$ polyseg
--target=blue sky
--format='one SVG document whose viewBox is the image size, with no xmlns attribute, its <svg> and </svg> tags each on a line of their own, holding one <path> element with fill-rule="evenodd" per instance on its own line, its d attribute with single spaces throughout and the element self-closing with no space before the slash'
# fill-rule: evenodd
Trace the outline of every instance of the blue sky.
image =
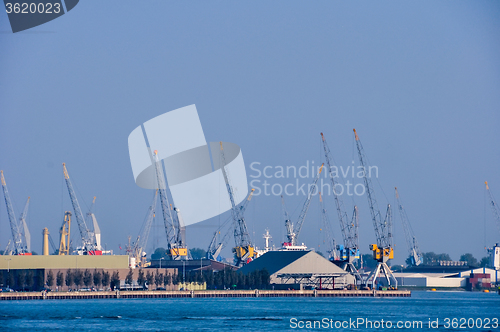
<svg viewBox="0 0 500 332">
<path fill-rule="evenodd" d="M 454 260 L 467 251 L 479 258 L 485 255 L 484 246 L 500 241 L 500 234 L 486 201 L 484 181 L 489 181 L 493 193 L 500 197 L 499 153 L 500 57 L 500 4 L 495 1 L 346 2 L 336 1 L 257 1 L 245 2 L 199 1 L 182 2 L 166 1 L 82 1 L 71 12 L 51 22 L 23 32 L 11 34 L 6 13 L 0 13 L 0 168 L 4 171 L 18 215 L 28 195 L 32 199 L 28 218 L 34 250 L 41 252 L 41 229 L 48 227 L 56 243 L 64 211 L 71 208 L 62 173 L 62 161 L 66 163 L 83 207 L 97 195 L 96 212 L 105 245 L 119 253 L 118 246 L 137 236 L 153 194 L 135 185 L 129 161 L 127 137 L 136 126 L 162 113 L 196 103 L 207 141 L 226 141 L 240 144 L 246 165 L 259 161 L 262 166 L 304 166 L 308 160 L 321 164 L 320 132 L 324 132 L 337 163 L 346 166 L 357 160 L 352 129 L 357 129 L 371 163 L 380 169 L 375 188 L 381 209 L 388 203 L 394 204 L 393 188 L 397 185 L 422 251 L 449 252 Z M 248 224 L 258 246 L 263 246 L 262 234 L 268 227 L 277 246 L 284 238 L 280 196 L 256 196 L 247 210 Z M 365 196 L 345 199 L 349 212 L 354 202 L 360 209 L 360 241 L 362 252 L 368 252 L 368 244 L 375 240 Z M 300 240 L 323 251 L 318 203 L 314 198 Z M 188 228 L 188 245 L 207 247 L 214 227 L 228 216 L 222 216 Z M 406 244 L 395 210 L 396 264 L 406 258 Z M 0 206 L 0 247 L 6 246 L 10 233 L 5 205 Z M 297 216 L 305 196 L 286 197 L 288 209 Z M 341 238 L 332 198 L 326 198 L 337 241 Z M 162 243 L 162 229 L 158 226 L 151 242 Z M 284 185 L 288 179 L 270 179 Z"/>
</svg>

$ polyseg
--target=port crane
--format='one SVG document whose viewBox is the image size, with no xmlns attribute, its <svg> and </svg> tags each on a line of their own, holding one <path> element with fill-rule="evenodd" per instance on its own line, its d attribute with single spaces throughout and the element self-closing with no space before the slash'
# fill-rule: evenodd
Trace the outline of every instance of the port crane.
<svg viewBox="0 0 500 332">
<path fill-rule="evenodd" d="M 217 241 L 218 235 L 220 235 L 222 230 L 233 218 L 229 218 L 215 231 L 207 251 L 207 259 L 218 260 L 220 253 L 227 243 L 227 242 L 231 229 L 230 227 L 219 242 Z M 244 202 L 239 208 L 241 214 L 245 214 L 244 213 L 254 193 L 255 189 L 252 189 L 247 198 Z"/>
<path fill-rule="evenodd" d="M 497 242 L 493 248 L 488 248 L 487 250 L 490 255 L 491 263 L 490 262 L 491 266 L 492 267 L 496 269 L 500 269 L 500 244 L 498 243 Z M 499 206 L 497 205 L 492 193 L 491 192 L 489 187 L 488 182 L 485 182 L 487 193 L 488 191 L 489 202 L 493 212 L 494 217 L 500 230 L 500 215 Z"/>
<path fill-rule="evenodd" d="M 80 233 L 82 242 L 83 254 L 86 255 L 94 255 L 103 254 L 98 249 L 95 237 L 94 232 L 88 228 L 86 223 L 80 206 L 78 201 L 71 181 L 65 163 L 63 163 L 63 171 L 65 180 L 77 223 Z"/>
<path fill-rule="evenodd" d="M 417 266 L 421 264 L 423 260 L 423 255 L 419 248 L 417 240 L 407 216 L 406 212 L 401 202 L 399 194 L 397 187 L 395 187 L 395 194 L 398 205 L 398 209 L 403 227 L 408 249 L 409 253 L 410 265 L 413 266 Z"/>
<path fill-rule="evenodd" d="M 130 258 L 132 258 L 135 260 L 135 264 L 142 267 L 145 263 L 146 255 L 145 251 L 151 229 L 155 215 L 156 206 L 158 198 L 158 190 L 155 190 L 154 198 L 151 205 L 148 209 L 143 227 L 134 244 L 127 249 Z"/>
<path fill-rule="evenodd" d="M 325 164 L 322 164 L 318 170 L 318 172 L 309 190 L 308 195 L 304 203 L 296 224 L 292 223 L 285 209 L 285 224 L 287 232 L 287 241 L 282 245 L 286 247 L 289 246 L 297 246 L 298 243 L 297 240 L 301 231 L 308 210 L 311 202 L 312 197 L 316 188 L 320 175 Z"/>
<path fill-rule="evenodd" d="M 66 211 L 64 215 L 64 218 L 63 223 L 60 229 L 60 243 L 58 253 L 58 255 L 70 255 L 70 245 L 71 223 L 71 217 L 72 215 L 70 211 Z"/>
<path fill-rule="evenodd" d="M 221 168 L 231 204 L 231 215 L 233 220 L 234 230 L 235 247 L 232 249 L 235 254 L 235 266 L 242 266 L 254 257 L 254 247 L 251 242 L 244 216 L 240 209 L 236 206 L 234 196 L 233 189 L 230 183 L 229 176 L 226 169 L 226 160 L 222 142 L 220 142 L 220 146 Z"/>
<path fill-rule="evenodd" d="M 158 152 L 156 149 L 154 152 L 156 174 L 158 185 L 158 189 L 164 224 L 168 244 L 167 255 L 171 260 L 183 260 L 187 259 L 188 255 L 185 237 L 185 228 L 179 209 L 176 208 L 172 209 L 168 199 L 166 188 L 166 184 L 163 173 L 163 168 L 158 157 Z"/>
<path fill-rule="evenodd" d="M 13 254 L 18 255 L 23 255 L 30 254 L 28 241 L 30 240 L 30 234 L 25 221 L 28 209 L 30 197 L 29 196 L 22 214 L 18 223 L 15 216 L 14 210 L 6 183 L 3 171 L 0 171 L 1 182 L 5 200 L 7 206 L 7 210 L 11 231 L 12 236 Z"/>
<path fill-rule="evenodd" d="M 335 238 L 333 236 L 333 232 L 331 229 L 330 221 L 328 215 L 322 196 L 321 192 L 319 192 L 320 208 L 321 209 L 323 226 L 325 229 L 325 231 L 329 248 L 328 253 L 329 253 L 329 257 L 331 261 L 336 261 L 340 260 L 339 254 L 338 254 L 337 250 L 337 246 Z"/>
<path fill-rule="evenodd" d="M 338 217 L 340 224 L 343 240 L 343 244 L 337 246 L 342 264 L 342 268 L 355 276 L 357 283 L 362 284 L 363 282 L 362 278 L 356 267 L 354 266 L 353 262 L 360 257 L 358 231 L 359 225 L 358 208 L 354 205 L 353 214 L 350 222 L 344 206 L 343 198 L 337 193 L 336 188 L 337 184 L 332 170 L 335 166 L 331 157 L 331 152 L 323 133 L 321 134 L 325 158 L 328 166 L 329 176 L 331 182 L 333 195 Z"/>
<path fill-rule="evenodd" d="M 493 214 L 499 228 L 500 230 L 500 209 L 495 200 L 491 192 L 487 181 L 485 181 L 486 189 L 486 190 L 488 194 L 490 206 L 491 206 Z"/>
<path fill-rule="evenodd" d="M 367 173 L 367 158 L 360 140 L 355 129 L 353 129 L 360 163 L 363 170 L 363 176 L 369 208 L 375 232 L 377 243 L 373 244 L 369 247 L 373 254 L 373 257 L 378 263 L 375 268 L 364 282 L 374 288 L 375 288 L 378 275 L 383 272 L 389 286 L 397 287 L 397 281 L 387 263 L 387 261 L 394 258 L 392 226 L 392 216 L 390 203 L 387 206 L 386 214 L 384 220 L 379 209 L 371 180 Z"/>
</svg>

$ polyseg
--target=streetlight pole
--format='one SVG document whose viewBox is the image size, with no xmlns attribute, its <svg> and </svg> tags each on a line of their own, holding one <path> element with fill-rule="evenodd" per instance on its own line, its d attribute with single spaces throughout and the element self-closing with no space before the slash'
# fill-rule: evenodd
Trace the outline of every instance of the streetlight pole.
<svg viewBox="0 0 500 332">
<path fill-rule="evenodd" d="M 185 288 L 185 262 L 183 259 L 183 282 Z"/>
<path fill-rule="evenodd" d="M 201 276 L 203 276 L 203 264 L 202 266 L 203 256 L 200 261 L 200 266 Z"/>
</svg>

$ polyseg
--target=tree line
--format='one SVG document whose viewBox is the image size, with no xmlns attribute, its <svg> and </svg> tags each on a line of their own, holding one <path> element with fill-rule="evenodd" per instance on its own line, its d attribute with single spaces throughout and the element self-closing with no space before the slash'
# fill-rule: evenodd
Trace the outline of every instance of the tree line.
<svg viewBox="0 0 500 332">
<path fill-rule="evenodd" d="M 255 289 L 253 288 L 265 289 L 269 288 L 270 280 L 270 274 L 266 269 L 254 271 L 246 275 L 228 268 L 224 270 L 215 272 L 210 270 L 204 271 L 188 271 L 184 273 L 177 271 L 173 274 L 164 274 L 157 271 L 146 269 L 146 275 L 143 269 L 139 270 L 137 279 L 133 279 L 133 271 L 130 270 L 125 280 L 126 287 L 131 287 L 135 282 L 142 288 L 152 289 L 154 285 L 158 290 L 162 285 L 166 287 L 170 285 L 179 285 L 185 283 L 194 283 L 201 284 L 206 283 L 208 289 Z"/>
<path fill-rule="evenodd" d="M 73 270 L 69 269 L 64 273 L 59 270 L 55 276 L 52 270 L 47 273 L 46 286 L 51 289 L 55 286 L 60 287 L 67 286 L 69 290 L 73 288 L 80 289 L 83 285 L 87 288 L 95 287 L 100 289 L 101 285 L 105 289 L 109 287 L 112 290 L 119 288 L 120 280 L 119 272 L 117 271 L 112 272 L 101 270 L 94 270 L 92 273 L 89 269 L 83 270 L 77 269 Z"/>
</svg>

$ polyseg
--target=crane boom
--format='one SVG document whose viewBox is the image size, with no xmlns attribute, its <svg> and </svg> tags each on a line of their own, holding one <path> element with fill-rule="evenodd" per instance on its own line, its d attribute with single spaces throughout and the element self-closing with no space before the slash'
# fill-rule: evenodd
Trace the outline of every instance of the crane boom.
<svg viewBox="0 0 500 332">
<path fill-rule="evenodd" d="M 395 193 L 398 205 L 399 214 L 402 222 L 406 241 L 408 248 L 410 261 L 412 266 L 417 266 L 421 264 L 423 259 L 423 255 L 419 248 L 417 240 L 412 228 L 405 210 L 401 202 L 399 194 L 397 187 L 395 187 Z"/>
<path fill-rule="evenodd" d="M 226 161 L 222 141 L 220 143 L 221 168 L 230 200 L 231 204 L 231 213 L 234 225 L 234 230 L 235 246 L 234 251 L 236 255 L 236 265 L 240 266 L 244 264 L 246 260 L 252 258 L 254 255 L 254 248 L 251 242 L 244 216 L 240 209 L 238 209 L 235 203 L 233 191 L 226 168 Z"/>
<path fill-rule="evenodd" d="M 79 204 L 74 190 L 66 167 L 64 162 L 63 165 L 63 169 L 64 175 L 75 216 L 80 233 L 82 241 L 82 245 L 84 250 L 84 254 L 93 255 L 96 249 L 96 245 L 94 237 L 93 232 L 90 231 L 85 222 L 81 208 Z"/>
<path fill-rule="evenodd" d="M 168 245 L 168 249 L 167 253 L 173 260 L 183 259 L 187 258 L 187 249 L 183 240 L 181 225 L 178 218 L 173 216 L 168 199 L 166 188 L 166 183 L 163 174 L 163 169 L 158 158 L 158 151 L 154 150 L 155 158 L 156 175 L 158 183 L 158 188 L 164 224 Z"/>
<path fill-rule="evenodd" d="M 332 170 L 335 166 L 332 161 L 329 147 L 323 133 L 321 133 L 325 157 L 328 166 L 329 176 L 331 182 L 334 199 L 337 210 L 337 213 L 341 228 L 343 239 L 343 248 L 340 248 L 341 253 L 340 254 L 343 260 L 352 262 L 355 258 L 359 257 L 358 223 L 354 220 L 357 218 L 357 208 L 355 207 L 353 218 L 349 224 L 347 213 L 345 209 L 342 197 L 337 193 L 336 188 L 337 184 Z"/>
<path fill-rule="evenodd" d="M 28 210 L 30 199 L 30 197 L 28 197 L 24 208 L 19 220 L 19 224 L 21 228 L 22 227 L 21 231 L 25 248 L 27 252 L 31 252 L 31 238 L 28 226 L 26 221 Z"/>
<path fill-rule="evenodd" d="M 309 191 L 308 196 L 304 204 L 295 227 L 293 227 L 294 233 L 293 240 L 291 241 L 293 246 L 297 245 L 297 240 L 301 231 L 308 210 L 311 202 L 311 200 L 321 173 L 323 168 L 324 164 L 322 164 L 319 169 L 317 174 Z"/>
<path fill-rule="evenodd" d="M 353 129 L 360 163 L 363 170 L 363 176 L 366 194 L 377 241 L 377 244 L 370 245 L 370 249 L 373 254 L 373 258 L 378 262 L 377 267 L 373 270 L 365 281 L 366 284 L 371 284 L 372 288 L 373 288 L 377 281 L 378 276 L 381 270 L 383 272 L 387 281 L 388 285 L 393 285 L 393 287 L 397 288 L 397 281 L 387 263 L 388 260 L 393 259 L 394 255 L 392 232 L 392 216 L 390 204 L 388 204 L 386 214 L 384 220 L 382 220 L 382 215 L 379 209 L 370 177 L 367 174 L 367 158 L 360 140 L 355 129 Z"/>
<path fill-rule="evenodd" d="M 142 266 L 144 265 L 143 258 L 143 253 L 146 248 L 150 232 L 153 222 L 155 216 L 155 212 L 158 195 L 158 190 L 155 190 L 154 198 L 151 205 L 148 209 L 145 220 L 143 228 L 136 240 L 134 246 L 130 252 L 130 256 L 135 259 L 136 263 Z"/>
<path fill-rule="evenodd" d="M 335 239 L 333 235 L 333 232 L 331 228 L 330 221 L 328 215 L 322 196 L 321 192 L 319 192 L 320 208 L 322 213 L 322 217 L 323 227 L 325 228 L 325 232 L 327 237 L 328 243 L 329 248 L 330 260 L 334 260 L 334 261 L 339 259 L 339 257 L 338 253 L 336 249 L 337 247 Z"/>
<path fill-rule="evenodd" d="M 23 244 L 21 231 L 17 222 L 16 219 L 13 207 L 4 176 L 3 171 L 0 171 L 1 175 L 1 181 L 5 200 L 7 207 L 7 211 L 12 235 L 12 239 L 14 248 L 14 254 L 19 254 L 23 252 Z"/>
<path fill-rule="evenodd" d="M 485 181 L 486 189 L 488 193 L 489 197 L 490 204 L 496 221 L 500 231 L 500 215 L 499 206 L 497 205 L 492 193 L 491 192 L 487 181 Z"/>
</svg>

